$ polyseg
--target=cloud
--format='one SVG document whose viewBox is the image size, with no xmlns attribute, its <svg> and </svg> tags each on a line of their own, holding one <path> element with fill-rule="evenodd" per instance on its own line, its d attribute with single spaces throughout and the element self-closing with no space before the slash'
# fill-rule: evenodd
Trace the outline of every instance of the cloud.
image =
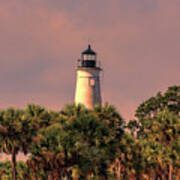
<svg viewBox="0 0 180 180">
<path fill-rule="evenodd" d="M 73 101 L 75 85 L 75 75 L 76 61 L 80 56 L 80 54 L 87 46 L 89 39 L 95 49 L 98 53 L 98 58 L 103 66 L 104 72 L 104 78 L 102 77 L 103 94 L 104 100 L 116 105 L 120 110 L 122 115 L 128 119 L 133 116 L 133 113 L 138 105 L 144 100 L 155 94 L 157 91 L 166 89 L 169 85 L 179 84 L 179 78 L 180 74 L 179 69 L 180 64 L 179 57 L 180 37 L 179 32 L 180 28 L 179 15 L 180 15 L 179 8 L 180 2 L 177 0 L 171 2 L 168 0 L 110 0 L 99 1 L 93 0 L 89 1 L 79 0 L 76 1 L 72 0 L 67 1 L 63 0 L 48 0 L 12 1 L 0 0 L 0 107 L 3 108 L 13 105 L 19 107 L 25 106 L 28 103 L 40 103 L 50 108 L 54 108 L 58 109 L 67 103 Z"/>
</svg>

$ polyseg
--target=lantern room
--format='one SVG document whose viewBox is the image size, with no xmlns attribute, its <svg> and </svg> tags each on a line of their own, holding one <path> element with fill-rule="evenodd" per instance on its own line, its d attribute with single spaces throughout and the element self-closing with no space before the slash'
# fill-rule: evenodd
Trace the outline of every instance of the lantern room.
<svg viewBox="0 0 180 180">
<path fill-rule="evenodd" d="M 96 57 L 97 55 L 95 54 L 97 53 L 92 50 L 90 45 L 88 45 L 88 49 L 82 52 L 81 58 L 80 62 L 81 60 L 81 67 L 92 68 L 96 67 Z"/>
</svg>

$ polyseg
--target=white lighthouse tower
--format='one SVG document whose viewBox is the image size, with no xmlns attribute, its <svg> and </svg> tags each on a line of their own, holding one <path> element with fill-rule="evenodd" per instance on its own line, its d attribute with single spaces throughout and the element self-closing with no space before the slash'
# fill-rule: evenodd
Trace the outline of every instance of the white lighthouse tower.
<svg viewBox="0 0 180 180">
<path fill-rule="evenodd" d="M 101 99 L 100 80 L 100 74 L 101 68 L 97 66 L 97 53 L 92 50 L 90 45 L 89 45 L 87 50 L 86 50 L 81 54 L 81 58 L 79 61 L 79 63 L 77 69 L 76 68 L 77 74 L 76 90 L 75 95 L 75 101 L 76 105 L 81 104 L 85 105 L 87 108 L 92 109 L 93 109 L 96 104 L 100 104 L 101 106 Z"/>
</svg>

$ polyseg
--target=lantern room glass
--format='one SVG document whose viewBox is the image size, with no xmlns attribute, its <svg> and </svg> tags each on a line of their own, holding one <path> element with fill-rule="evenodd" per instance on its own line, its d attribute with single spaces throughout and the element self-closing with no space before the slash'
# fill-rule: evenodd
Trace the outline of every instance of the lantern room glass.
<svg viewBox="0 0 180 180">
<path fill-rule="evenodd" d="M 83 56 L 83 60 L 89 60 L 96 61 L 96 57 L 97 56 L 93 55 L 84 54 Z"/>
</svg>

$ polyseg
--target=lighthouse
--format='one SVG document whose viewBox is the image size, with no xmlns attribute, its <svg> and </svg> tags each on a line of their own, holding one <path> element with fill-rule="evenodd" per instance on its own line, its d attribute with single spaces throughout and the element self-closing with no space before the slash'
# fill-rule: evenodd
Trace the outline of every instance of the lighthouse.
<svg viewBox="0 0 180 180">
<path fill-rule="evenodd" d="M 93 109 L 96 104 L 102 105 L 101 104 L 102 100 L 101 98 L 100 79 L 100 73 L 102 69 L 98 66 L 97 65 L 97 56 L 96 52 L 92 50 L 90 45 L 88 45 L 88 49 L 82 52 L 80 61 L 79 59 L 78 61 L 78 65 L 76 70 L 77 74 L 76 86 L 75 97 L 75 105 L 82 104 L 89 109 Z"/>
</svg>

